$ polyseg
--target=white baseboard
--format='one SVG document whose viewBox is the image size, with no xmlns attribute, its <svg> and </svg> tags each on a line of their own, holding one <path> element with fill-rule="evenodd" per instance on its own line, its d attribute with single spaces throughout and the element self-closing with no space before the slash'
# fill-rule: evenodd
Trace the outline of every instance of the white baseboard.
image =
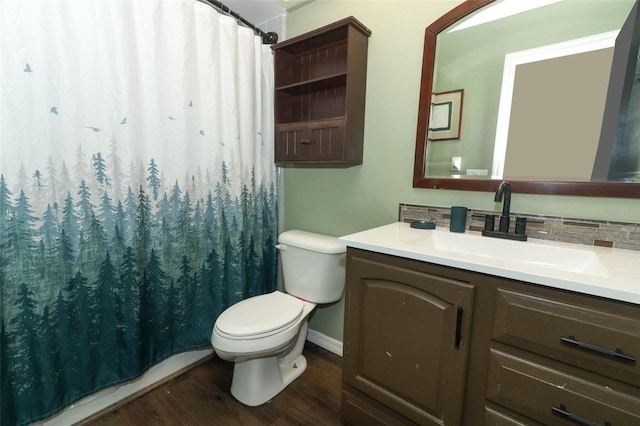
<svg viewBox="0 0 640 426">
<path fill-rule="evenodd" d="M 308 330 L 307 340 L 341 357 L 343 356 L 343 342 L 330 337 L 311 329 Z"/>
</svg>

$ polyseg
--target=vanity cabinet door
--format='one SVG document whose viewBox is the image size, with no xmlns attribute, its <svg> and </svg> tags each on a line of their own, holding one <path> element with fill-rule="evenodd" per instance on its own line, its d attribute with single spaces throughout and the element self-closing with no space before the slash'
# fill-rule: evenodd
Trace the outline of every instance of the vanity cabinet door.
<svg viewBox="0 0 640 426">
<path fill-rule="evenodd" d="M 408 261 L 349 248 L 347 258 L 347 278 L 345 322 L 343 378 L 345 392 L 343 400 L 351 407 L 357 399 L 350 396 L 364 394 L 377 410 L 382 410 L 391 417 L 426 425 L 461 425 L 464 394 L 464 386 L 468 352 L 474 289 L 469 283 L 433 274 L 426 263 Z M 362 424 L 362 417 L 351 417 L 346 409 L 344 419 L 346 424 Z"/>
</svg>

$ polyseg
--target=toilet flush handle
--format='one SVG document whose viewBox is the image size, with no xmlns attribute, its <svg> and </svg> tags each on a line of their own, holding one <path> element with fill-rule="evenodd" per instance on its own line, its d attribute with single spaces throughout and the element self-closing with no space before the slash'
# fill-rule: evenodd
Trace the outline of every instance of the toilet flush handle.
<svg viewBox="0 0 640 426">
<path fill-rule="evenodd" d="M 277 244 L 275 245 L 276 249 L 281 250 L 286 250 L 287 245 Z"/>
</svg>

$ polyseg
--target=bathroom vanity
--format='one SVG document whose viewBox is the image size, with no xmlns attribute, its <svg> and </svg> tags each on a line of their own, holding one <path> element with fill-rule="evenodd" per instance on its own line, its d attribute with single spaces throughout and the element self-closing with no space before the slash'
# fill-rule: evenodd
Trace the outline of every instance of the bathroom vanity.
<svg viewBox="0 0 640 426">
<path fill-rule="evenodd" d="M 340 238 L 347 247 L 343 383 L 343 419 L 346 424 L 522 425 L 549 424 L 629 425 L 640 423 L 640 252 L 543 241 L 518 242 L 485 238 L 476 233 L 456 234 L 440 229 L 426 231 L 411 228 L 405 223 L 396 223 Z"/>
</svg>

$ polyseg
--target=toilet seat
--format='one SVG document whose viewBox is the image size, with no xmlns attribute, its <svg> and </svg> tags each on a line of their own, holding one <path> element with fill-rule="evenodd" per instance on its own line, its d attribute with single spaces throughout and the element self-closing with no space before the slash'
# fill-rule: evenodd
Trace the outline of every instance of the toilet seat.
<svg viewBox="0 0 640 426">
<path fill-rule="evenodd" d="M 249 298 L 239 302 L 226 309 L 216 320 L 215 327 L 220 333 L 231 339 L 256 339 L 277 333 L 299 320 L 303 312 L 304 302 L 290 295 L 278 291 Z"/>
</svg>

